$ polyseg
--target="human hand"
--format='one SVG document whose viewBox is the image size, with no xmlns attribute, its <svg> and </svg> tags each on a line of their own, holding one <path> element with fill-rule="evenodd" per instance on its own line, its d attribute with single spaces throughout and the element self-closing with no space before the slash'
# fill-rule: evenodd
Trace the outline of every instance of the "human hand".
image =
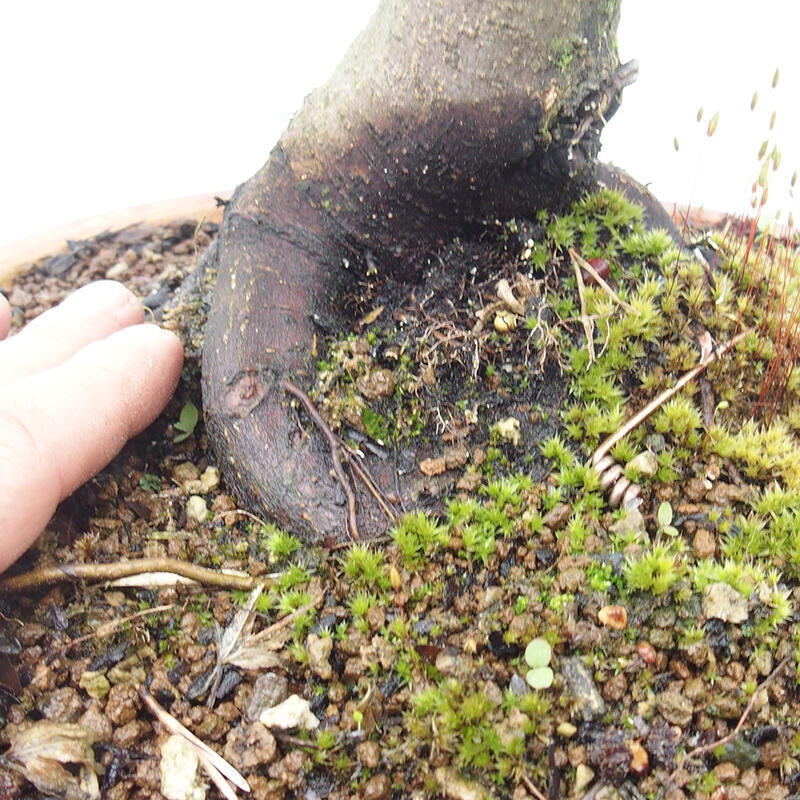
<svg viewBox="0 0 800 800">
<path fill-rule="evenodd" d="M 177 384 L 184 361 L 180 342 L 172 333 L 144 321 L 144 310 L 139 300 L 118 282 L 100 281 L 81 288 L 55 308 L 46 312 L 9 339 L 10 310 L 7 300 L 0 294 L 0 572 L 18 558 L 44 529 L 59 503 L 118 454 L 126 441 L 149 425 L 165 406 Z"/>
</svg>

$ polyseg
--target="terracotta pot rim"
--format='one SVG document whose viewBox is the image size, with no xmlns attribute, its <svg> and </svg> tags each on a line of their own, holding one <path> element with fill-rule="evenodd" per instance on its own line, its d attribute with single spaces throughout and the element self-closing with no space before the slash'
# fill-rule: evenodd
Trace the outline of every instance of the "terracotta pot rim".
<svg viewBox="0 0 800 800">
<path fill-rule="evenodd" d="M 161 224 L 177 218 L 203 219 L 218 223 L 222 217 L 222 207 L 217 204 L 215 197 L 229 198 L 232 190 L 196 195 L 126 208 L 66 224 L 13 242 L 0 248 L 0 288 L 4 287 L 16 276 L 41 257 L 66 252 L 67 240 L 76 241 L 89 239 L 107 230 L 118 230 L 138 223 Z"/>
</svg>

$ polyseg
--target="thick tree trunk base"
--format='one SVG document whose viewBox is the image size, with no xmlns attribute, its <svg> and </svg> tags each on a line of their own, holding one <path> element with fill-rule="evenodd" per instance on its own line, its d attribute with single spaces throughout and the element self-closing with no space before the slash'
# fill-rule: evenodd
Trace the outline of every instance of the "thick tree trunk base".
<svg viewBox="0 0 800 800">
<path fill-rule="evenodd" d="M 328 333 L 343 330 L 345 300 L 376 272 L 414 280 L 419 264 L 450 239 L 478 235 L 487 221 L 531 216 L 540 208 L 559 209 L 596 184 L 595 163 L 603 121 L 616 109 L 621 88 L 631 81 L 636 70 L 618 63 L 612 42 L 618 12 L 615 3 L 573 2 L 551 17 L 539 5 L 517 0 L 501 13 L 494 5 L 470 0 L 463 9 L 438 0 L 388 0 L 327 85 L 310 96 L 261 171 L 237 190 L 226 211 L 217 249 L 217 287 L 206 333 L 203 361 L 204 406 L 211 443 L 240 500 L 310 540 L 341 540 L 357 530 L 368 536 L 384 531 L 392 513 L 414 506 L 427 483 L 416 469 L 399 471 L 383 460 L 365 464 L 378 486 L 368 491 L 361 480 L 354 481 L 356 512 L 341 475 L 332 474 L 331 444 L 286 389 L 286 381 L 308 391 Z M 565 52 L 563 42 L 570 42 L 572 68 L 555 65 Z M 398 500 L 392 509 L 376 501 L 377 493 Z"/>
</svg>

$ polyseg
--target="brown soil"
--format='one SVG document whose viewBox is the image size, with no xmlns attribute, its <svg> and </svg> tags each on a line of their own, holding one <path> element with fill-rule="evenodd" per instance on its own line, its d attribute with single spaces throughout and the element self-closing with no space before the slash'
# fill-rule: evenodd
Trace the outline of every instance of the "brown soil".
<svg viewBox="0 0 800 800">
<path fill-rule="evenodd" d="M 453 494 L 487 500 L 486 457 L 493 454 L 496 478 L 523 470 L 534 477 L 530 486 L 518 487 L 517 507 L 493 507 L 510 526 L 484 560 L 470 553 L 457 532 L 444 544 L 410 559 L 397 542 L 380 542 L 354 559 L 346 551 L 303 548 L 288 556 L 273 549 L 275 531 L 236 506 L 207 449 L 202 421 L 180 442 L 176 425 L 188 401 L 201 407 L 197 352 L 190 352 L 183 380 L 164 414 L 101 473 L 63 504 L 38 543 L 5 577 L 65 564 L 78 565 L 69 575 L 35 574 L 28 586 L 0 586 L 0 745 L 12 748 L 0 764 L 0 798 L 42 797 L 30 783 L 36 769 L 17 755 L 25 728 L 45 722 L 82 726 L 82 756 L 63 755 L 64 728 L 38 728 L 40 747 L 53 747 L 70 770 L 50 792 L 63 797 L 91 796 L 78 786 L 87 770 L 97 771 L 104 798 L 161 798 L 159 766 L 166 733 L 138 692 L 142 686 L 177 719 L 245 775 L 255 798 L 548 797 L 785 798 L 797 791 L 800 711 L 791 629 L 757 654 L 745 626 L 704 619 L 698 596 L 634 594 L 624 600 L 627 624 L 604 623 L 623 601 L 615 587 L 586 585 L 587 568 L 598 564 L 618 573 L 621 560 L 605 550 L 602 530 L 591 531 L 582 556 L 568 553 L 569 502 L 544 507 L 549 471 L 535 444 L 553 434 L 566 388 L 557 365 L 522 346 L 512 360 L 508 340 L 494 332 L 489 314 L 475 394 L 468 396 L 475 332 L 481 312 L 494 303 L 496 281 L 506 276 L 519 296 L 512 259 L 495 240 L 476 252 L 458 243 L 440 257 L 458 265 L 440 271 L 438 259 L 417 287 L 384 286 L 361 297 L 354 320 L 383 305 L 387 328 L 406 330 L 391 353 L 376 352 L 374 368 L 397 361 L 397 353 L 422 340 L 412 359 L 432 365 L 436 378 L 415 385 L 416 397 L 427 410 L 421 425 L 433 475 L 445 474 L 429 505 L 440 509 Z M 41 259 L 15 281 L 8 294 L 17 328 L 88 281 L 110 277 L 126 282 L 161 321 L 165 306 L 215 234 L 215 224 L 178 219 L 166 225 L 140 224 L 71 245 L 68 253 Z M 712 488 L 693 476 L 686 486 L 653 487 L 641 509 L 650 525 L 659 502 L 669 498 L 691 547 L 715 547 L 698 534 L 713 505 L 740 500 L 734 481 L 718 471 Z M 265 583 L 251 632 L 245 625 L 239 643 L 284 618 L 291 622 L 247 655 L 220 657 L 222 630 L 230 631 L 249 589 Z M 194 574 L 199 582 L 119 586 L 90 576 L 95 565 L 126 564 L 152 558 L 151 569 Z M 525 684 L 524 643 L 541 634 L 555 642 L 554 688 L 532 693 Z M 306 699 L 321 725 L 315 730 L 268 728 L 257 721 L 262 711 L 292 693 Z M 363 445 L 363 414 L 348 427 L 346 404 L 317 388 L 315 398 L 334 430 Z M 521 424 L 523 442 L 511 447 L 493 425 L 512 416 Z M 535 536 L 515 521 L 529 507 L 542 511 L 543 525 Z M 374 320 L 353 330 L 357 354 Z M 741 719 L 741 734 L 715 752 L 709 747 L 733 732 Z M 610 510 L 601 519 L 609 530 L 617 521 Z M 38 767 L 53 781 L 53 761 Z M 690 628 L 701 633 L 691 642 L 683 633 Z"/>
</svg>

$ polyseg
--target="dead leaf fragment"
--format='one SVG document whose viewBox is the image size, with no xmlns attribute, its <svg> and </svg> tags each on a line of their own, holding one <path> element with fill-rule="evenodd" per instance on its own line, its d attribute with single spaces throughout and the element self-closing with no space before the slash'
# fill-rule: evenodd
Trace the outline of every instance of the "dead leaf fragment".
<svg viewBox="0 0 800 800">
<path fill-rule="evenodd" d="M 305 606 L 296 610 L 274 624 L 254 634 L 253 629 L 256 618 L 255 605 L 265 585 L 261 584 L 252 591 L 246 603 L 236 614 L 231 622 L 219 635 L 217 647 L 217 664 L 209 676 L 208 703 L 213 704 L 224 666 L 230 664 L 244 669 L 259 670 L 266 670 L 281 666 L 282 662 L 279 654 L 292 634 L 297 618 L 308 611 L 312 606 Z"/>
<path fill-rule="evenodd" d="M 523 315 L 525 311 L 524 307 L 514 294 L 513 290 L 506 279 L 501 279 L 496 285 L 496 291 L 497 295 L 505 304 L 509 310 L 518 315 Z"/>
<path fill-rule="evenodd" d="M 384 309 L 386 305 L 381 305 L 368 312 L 360 321 L 361 326 L 366 326 L 372 324 L 380 316 Z"/>
<path fill-rule="evenodd" d="M 67 800 L 99 800 L 100 793 L 97 775 L 101 769 L 95 760 L 92 746 L 96 736 L 81 725 L 41 721 L 33 724 L 16 735 L 4 757 L 7 765 L 17 770 L 43 794 L 61 797 Z M 77 771 L 67 769 L 64 765 L 77 765 Z"/>
</svg>

